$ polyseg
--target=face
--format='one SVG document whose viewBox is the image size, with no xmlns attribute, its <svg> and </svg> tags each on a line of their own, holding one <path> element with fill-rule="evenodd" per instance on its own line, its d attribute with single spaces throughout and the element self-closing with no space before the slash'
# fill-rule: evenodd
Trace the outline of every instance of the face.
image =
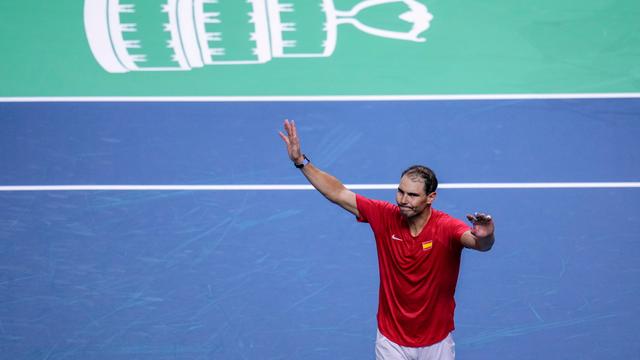
<svg viewBox="0 0 640 360">
<path fill-rule="evenodd" d="M 396 201 L 403 216 L 410 218 L 414 217 L 422 213 L 429 208 L 435 199 L 436 195 L 435 192 L 426 195 L 425 191 L 424 182 L 418 178 L 414 179 L 404 175 L 401 179 L 396 196 Z"/>
</svg>

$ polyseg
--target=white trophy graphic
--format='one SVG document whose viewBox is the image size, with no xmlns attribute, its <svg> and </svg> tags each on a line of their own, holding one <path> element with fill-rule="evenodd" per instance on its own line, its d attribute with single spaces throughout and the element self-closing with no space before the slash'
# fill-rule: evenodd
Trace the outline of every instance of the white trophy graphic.
<svg viewBox="0 0 640 360">
<path fill-rule="evenodd" d="M 109 73 L 120 73 L 132 71 L 164 71 L 189 70 L 207 65 L 236 64 L 258 64 L 267 62 L 274 58 L 301 57 L 327 57 L 332 55 L 336 47 L 338 26 L 349 24 L 368 34 L 386 38 L 418 42 L 425 42 L 421 34 L 427 30 L 433 17 L 425 5 L 415 0 L 364 0 L 348 11 L 337 11 L 332 0 L 85 0 L 84 7 L 85 30 L 91 50 L 98 63 Z M 368 9 L 391 4 L 404 6 L 405 11 L 398 15 L 398 20 L 408 27 L 410 31 L 395 31 L 376 27 L 357 18 Z"/>
</svg>

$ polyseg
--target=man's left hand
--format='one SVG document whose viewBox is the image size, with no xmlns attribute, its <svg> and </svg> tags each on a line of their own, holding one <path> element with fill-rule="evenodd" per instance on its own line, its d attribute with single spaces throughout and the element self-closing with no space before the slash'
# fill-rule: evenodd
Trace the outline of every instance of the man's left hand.
<svg viewBox="0 0 640 360">
<path fill-rule="evenodd" d="M 477 212 L 472 215 L 468 213 L 467 218 L 473 225 L 471 232 L 473 235 L 479 238 L 485 238 L 493 235 L 495 230 L 494 222 L 490 214 L 480 213 Z"/>
</svg>

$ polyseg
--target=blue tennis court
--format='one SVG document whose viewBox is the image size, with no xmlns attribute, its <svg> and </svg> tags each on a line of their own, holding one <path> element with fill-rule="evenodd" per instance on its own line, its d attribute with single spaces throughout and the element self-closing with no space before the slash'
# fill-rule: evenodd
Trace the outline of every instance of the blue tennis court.
<svg viewBox="0 0 640 360">
<path fill-rule="evenodd" d="M 306 185 L 303 176 L 291 165 L 277 133 L 284 117 L 297 120 L 304 150 L 315 164 L 348 184 L 395 184 L 404 168 L 417 162 L 434 168 L 442 185 L 435 207 L 459 218 L 478 209 L 489 212 L 496 218 L 496 244 L 488 254 L 464 250 L 456 297 L 456 351 L 459 359 L 640 359 L 639 300 L 640 178 L 640 99 L 419 101 L 168 102 L 0 102 L 0 184 L 0 350 L 5 359 L 373 359 L 378 282 L 376 251 L 371 230 L 312 190 L 38 190 L 41 185 Z M 628 185 L 593 187 L 454 188 L 446 185 L 486 183 L 613 183 Z M 372 197 L 394 202 L 394 190 L 378 188 L 358 191 Z M 9 186 L 33 186 L 18 191 Z"/>
</svg>

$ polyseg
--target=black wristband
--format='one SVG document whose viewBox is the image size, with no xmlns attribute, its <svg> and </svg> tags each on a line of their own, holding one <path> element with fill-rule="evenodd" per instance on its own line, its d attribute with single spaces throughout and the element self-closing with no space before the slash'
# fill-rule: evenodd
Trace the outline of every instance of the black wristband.
<svg viewBox="0 0 640 360">
<path fill-rule="evenodd" d="M 305 159 L 308 164 L 310 161 L 304 153 L 303 156 L 303 162 L 300 164 L 295 164 L 294 162 L 294 166 L 299 169 L 301 169 L 306 165 L 304 161 L 305 161 Z"/>
</svg>

